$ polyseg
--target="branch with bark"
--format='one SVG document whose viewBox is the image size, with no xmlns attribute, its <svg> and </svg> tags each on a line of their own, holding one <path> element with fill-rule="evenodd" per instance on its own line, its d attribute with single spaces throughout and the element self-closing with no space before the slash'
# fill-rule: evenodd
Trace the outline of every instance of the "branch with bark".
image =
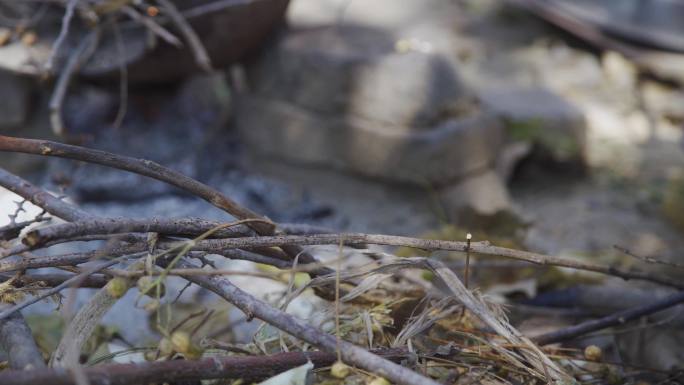
<svg viewBox="0 0 684 385">
<path fill-rule="evenodd" d="M 136 364 L 104 364 L 82 369 L 90 385 L 123 385 L 211 379 L 242 379 L 247 382 L 258 381 L 294 367 L 302 365 L 310 361 L 317 368 L 333 365 L 337 357 L 334 353 L 315 351 L 311 352 L 287 352 L 264 356 L 219 356 L 197 360 L 154 361 Z M 27 371 L 0 371 L 0 382 L 4 385 L 34 385 L 38 384 L 67 385 L 76 384 L 70 372 L 64 368 L 52 368 Z M 397 361 L 407 356 L 406 349 L 375 350 L 372 353 L 387 360 Z"/>
</svg>

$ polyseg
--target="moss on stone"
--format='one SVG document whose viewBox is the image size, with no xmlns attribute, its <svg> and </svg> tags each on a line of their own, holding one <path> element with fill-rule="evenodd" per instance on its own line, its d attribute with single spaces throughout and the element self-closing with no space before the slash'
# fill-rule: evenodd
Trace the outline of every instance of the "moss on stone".
<svg viewBox="0 0 684 385">
<path fill-rule="evenodd" d="M 545 125 L 544 121 L 540 119 L 527 119 L 525 120 L 507 120 L 506 125 L 509 138 L 515 141 L 525 141 L 534 143 L 551 152 L 554 157 L 562 161 L 581 158 L 581 146 L 577 139 L 566 133 L 564 134 L 558 132 L 558 130 L 549 130 Z"/>
</svg>

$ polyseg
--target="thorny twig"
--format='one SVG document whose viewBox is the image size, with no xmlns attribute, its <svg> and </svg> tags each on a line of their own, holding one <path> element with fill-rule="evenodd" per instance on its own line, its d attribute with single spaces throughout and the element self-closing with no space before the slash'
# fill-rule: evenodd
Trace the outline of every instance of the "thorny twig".
<svg viewBox="0 0 684 385">
<path fill-rule="evenodd" d="M 256 218 L 264 218 L 256 213 L 240 205 L 219 191 L 189 177 L 148 160 L 142 160 L 101 151 L 49 141 L 0 136 L 0 151 L 21 152 L 47 156 L 54 156 L 89 162 L 132 172 L 159 180 L 182 189 L 203 199 L 239 219 Z M 283 251 L 292 259 L 299 254 L 301 263 L 314 263 L 318 262 L 312 256 L 296 246 L 283 246 Z M 253 223 L 249 226 L 261 235 L 269 235 L 274 233 L 276 226 L 260 223 Z M 322 268 L 314 274 L 322 275 L 332 273 L 332 269 Z"/>
<path fill-rule="evenodd" d="M 23 229 L 35 223 L 41 222 L 50 220 L 48 218 L 41 216 L 28 221 L 16 222 L 0 227 L 0 241 L 7 241 L 18 237 Z"/>
<path fill-rule="evenodd" d="M 72 221 L 94 219 L 96 217 L 65 202 L 59 199 L 53 195 L 33 185 L 27 181 L 0 168 L 0 185 L 8 190 L 13 192 L 45 210 L 49 213 L 53 215 L 68 221 Z"/>
<path fill-rule="evenodd" d="M 60 224 L 32 230 L 21 240 L 31 248 L 43 247 L 54 242 L 62 242 L 80 238 L 86 236 L 95 235 L 131 233 L 147 233 L 152 232 L 170 236 L 178 236 L 193 237 L 224 224 L 224 222 L 206 220 L 201 218 L 154 218 L 104 218 Z M 327 228 L 297 224 L 278 224 L 278 230 L 286 234 L 295 235 L 328 234 L 336 232 Z M 220 229 L 213 233 L 209 238 L 228 238 L 252 236 L 257 234 L 246 225 L 241 225 L 232 227 Z M 273 224 L 268 220 L 262 220 L 266 224 Z"/>
</svg>

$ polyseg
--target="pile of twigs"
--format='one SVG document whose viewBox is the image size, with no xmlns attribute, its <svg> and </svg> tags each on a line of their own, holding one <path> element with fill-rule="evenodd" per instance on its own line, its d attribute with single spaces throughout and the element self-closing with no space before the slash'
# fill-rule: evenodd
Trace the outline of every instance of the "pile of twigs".
<svg viewBox="0 0 684 385">
<path fill-rule="evenodd" d="M 341 360 L 360 378 L 382 377 L 394 383 L 407 385 L 453 383 L 462 378 L 520 383 L 569 383 L 586 378 L 586 373 L 567 363 L 579 356 L 541 347 L 632 320 L 684 302 L 684 292 L 679 292 L 660 301 L 529 339 L 509 324 L 504 315 L 463 284 L 456 274 L 441 262 L 431 258 L 400 258 L 384 253 L 366 253 L 376 258 L 367 267 L 342 270 L 339 261 L 334 269 L 320 262 L 305 245 L 331 245 L 362 248 L 370 244 L 400 246 L 425 250 L 448 250 L 509 258 L 535 265 L 551 265 L 650 282 L 681 289 L 681 282 L 645 272 L 498 247 L 485 242 L 462 242 L 431 240 L 385 235 L 324 233 L 322 229 L 301 225 L 280 225 L 244 207 L 213 188 L 153 162 L 55 142 L 0 136 L 0 151 L 66 158 L 120 169 L 166 182 L 206 201 L 236 218 L 234 222 L 222 223 L 199 219 L 141 219 L 96 217 L 0 168 L 0 185 L 45 210 L 34 221 L 16 222 L 0 230 L 6 242 L 0 252 L 0 292 L 5 302 L 0 309 L 0 348 L 8 353 L 10 369 L 0 371 L 0 384 L 113 384 L 152 383 L 219 378 L 255 381 L 310 361 L 320 369 Z M 290 336 L 289 342 L 282 342 L 278 351 L 268 355 L 238 349 L 225 356 L 209 356 L 194 348 L 187 335 L 168 333 L 146 362 L 133 364 L 108 363 L 82 367 L 79 357 L 84 345 L 111 306 L 136 283 L 141 293 L 156 293 L 157 300 L 164 301 L 163 281 L 173 274 L 216 294 L 245 313 L 247 320 L 257 318 Z M 306 285 L 288 294 L 288 302 L 308 288 L 335 305 L 337 325 L 333 335 L 243 291 L 225 276 L 236 273 L 196 264 L 208 254 L 258 263 L 293 272 L 307 272 L 311 278 Z M 430 270 L 444 290 L 424 289 L 420 295 L 433 301 L 411 309 L 412 316 L 396 334 L 392 344 L 372 339 L 377 330 L 372 321 L 363 327 L 369 348 L 362 348 L 358 339 L 345 340 L 340 330 L 341 305 L 353 307 L 371 287 L 377 287 L 389 276 L 401 280 L 406 269 Z M 79 287 L 100 288 L 69 323 L 55 352 L 40 352 L 19 310 L 66 289 Z M 49 247 L 63 242 L 106 240 L 104 247 L 81 253 L 55 255 Z M 444 329 L 443 348 L 430 351 L 413 342 L 433 332 L 438 326 Z M 27 300 L 10 294 L 21 287 L 38 287 Z M 47 213 L 67 223 L 29 227 L 37 222 L 45 222 Z M 66 273 L 42 274 L 36 268 L 62 268 Z M 34 250 L 45 249 L 45 256 L 33 255 Z M 46 365 L 43 353 L 50 354 Z M 311 352 L 306 345 L 320 349 Z M 338 371 L 332 376 L 346 377 Z M 317 374 L 326 377 L 327 370 Z"/>
<path fill-rule="evenodd" d="M 32 47 L 31 51 L 41 51 L 39 55 L 31 55 L 31 63 L 20 68 L 9 68 L 21 73 L 27 73 L 44 79 L 55 78 L 54 87 L 49 101 L 50 123 L 55 134 L 64 137 L 67 133 L 62 111 L 72 79 L 84 68 L 93 57 L 106 57 L 97 63 L 98 72 L 107 72 L 111 69 L 118 71 L 120 80 L 120 105 L 114 123 L 115 128 L 120 125 L 126 113 L 128 86 L 128 65 L 156 46 L 158 41 L 179 49 L 186 47 L 194 59 L 198 69 L 208 72 L 212 70 L 212 61 L 205 45 L 188 21 L 211 13 L 223 11 L 232 7 L 243 6 L 259 0 L 218 0 L 182 10 L 171 0 L 137 1 L 103 0 L 34 0 L 29 2 L 0 1 L 0 30 L 11 30 L 30 46 L 36 45 L 36 40 L 40 39 L 41 47 L 50 42 L 47 53 Z M 136 28 L 138 39 L 124 39 L 124 32 Z M 50 36 L 38 36 L 33 30 L 41 29 Z M 0 46 L 7 44 L 8 38 Z M 62 18 L 55 20 L 60 13 Z"/>
</svg>

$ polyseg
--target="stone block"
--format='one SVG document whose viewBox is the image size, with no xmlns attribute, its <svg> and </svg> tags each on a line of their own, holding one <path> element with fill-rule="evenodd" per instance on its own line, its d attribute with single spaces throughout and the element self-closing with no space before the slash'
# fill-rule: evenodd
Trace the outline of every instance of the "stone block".
<svg viewBox="0 0 684 385">
<path fill-rule="evenodd" d="M 481 92 L 479 96 L 483 106 L 505 120 L 507 135 L 512 141 L 525 141 L 540 146 L 551 154 L 555 160 L 563 162 L 573 162 L 578 161 L 584 164 L 586 153 L 586 124 L 584 116 L 579 109 L 558 95 L 548 90 L 541 88 L 508 88 L 506 89 L 489 90 Z"/>
<path fill-rule="evenodd" d="M 412 51 L 402 53 L 395 51 L 395 39 L 385 31 L 359 26 L 338 26 L 289 31 L 248 73 L 253 92 L 264 97 L 288 101 L 318 113 L 353 116 L 393 126 L 418 128 L 429 127 L 448 114 L 467 114 L 476 108 L 473 97 L 460 80 L 453 60 L 439 53 Z"/>
<path fill-rule="evenodd" d="M 400 130 L 360 118 L 317 114 L 291 103 L 254 97 L 243 96 L 240 102 L 237 126 L 244 142 L 256 153 L 294 163 L 335 168 L 372 178 L 418 185 L 445 185 L 471 174 L 492 167 L 502 140 L 501 128 L 496 119 L 485 115 L 477 115 L 461 119 L 447 119 L 431 127 L 418 130 L 406 129 Z"/>
</svg>

